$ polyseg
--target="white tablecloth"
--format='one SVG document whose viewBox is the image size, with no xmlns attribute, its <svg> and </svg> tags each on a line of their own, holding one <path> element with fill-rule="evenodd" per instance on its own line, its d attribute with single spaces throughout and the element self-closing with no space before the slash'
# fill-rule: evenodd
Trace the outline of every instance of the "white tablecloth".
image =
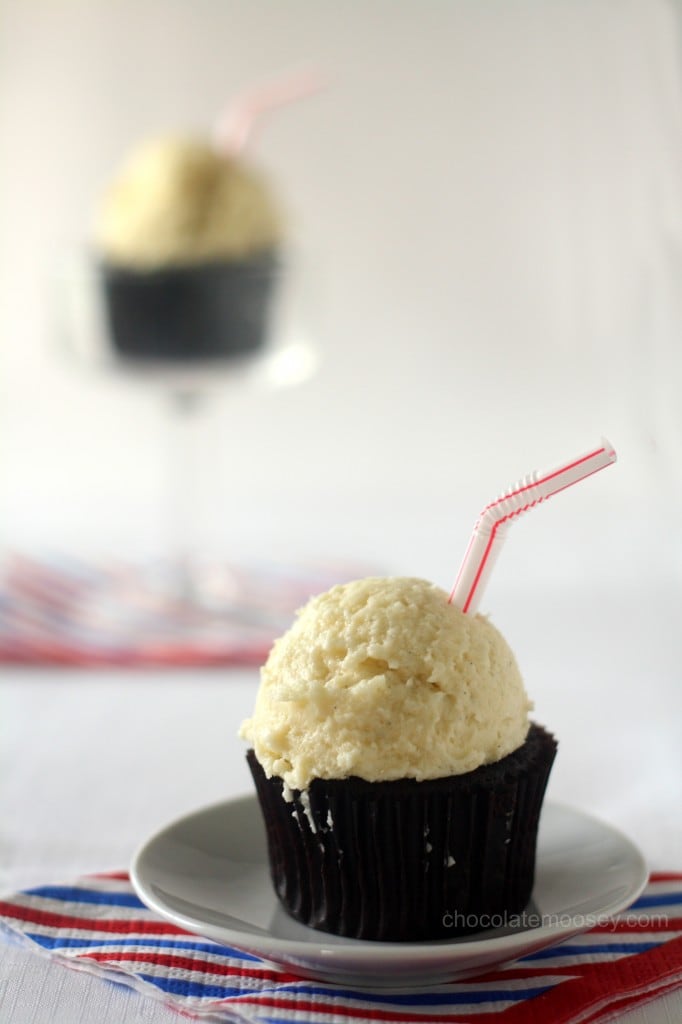
<svg viewBox="0 0 682 1024">
<path fill-rule="evenodd" d="M 123 671 L 3 670 L 1 685 L 0 874 L 1 890 L 72 878 L 81 872 L 126 868 L 136 847 L 158 827 L 196 807 L 250 790 L 251 784 L 236 729 L 253 704 L 258 674 L 252 670 L 140 673 Z M 554 728 L 560 738 L 560 751 L 550 785 L 549 797 L 574 804 L 618 826 L 639 844 L 654 869 L 682 870 L 681 715 L 682 688 L 679 677 L 679 598 L 675 587 L 663 585 L 645 601 L 624 590 L 606 600 L 595 593 L 577 609 L 572 593 L 516 600 L 499 598 L 498 623 L 513 642 L 540 720 Z M 137 1021 L 160 1023 L 178 1020 L 171 1011 L 121 988 L 57 966 L 13 946 L 0 944 L 0 1021 L 23 1024 L 119 1024 Z M 671 1024 L 682 1020 L 682 992 L 622 1017 L 631 1024 Z M 561 642 L 568 622 L 573 640 L 569 652 Z"/>
</svg>

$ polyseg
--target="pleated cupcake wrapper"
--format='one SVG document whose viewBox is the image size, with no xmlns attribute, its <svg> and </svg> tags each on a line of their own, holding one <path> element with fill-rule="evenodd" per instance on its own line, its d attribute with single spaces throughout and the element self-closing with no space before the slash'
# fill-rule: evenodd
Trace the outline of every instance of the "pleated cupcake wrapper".
<svg viewBox="0 0 682 1024">
<path fill-rule="evenodd" d="M 409 779 L 371 784 L 356 777 L 344 780 L 314 780 L 305 794 L 295 790 L 286 800 L 281 779 L 267 777 L 252 751 L 247 754 L 265 822 L 272 879 L 278 897 L 291 916 L 314 928 L 354 938 L 409 941 L 444 938 L 481 930 L 481 922 L 493 915 L 518 913 L 527 905 L 533 885 L 537 831 L 543 797 L 556 750 L 556 740 L 538 726 L 533 726 L 523 747 L 497 763 L 460 776 L 418 782 Z"/>
<path fill-rule="evenodd" d="M 175 266 L 143 271 L 103 263 L 100 271 L 113 348 L 123 357 L 135 360 L 174 360 L 187 361 L 243 355 L 261 348 L 267 339 L 277 280 L 281 273 L 281 263 L 275 251 L 268 251 L 247 258 L 208 261 L 194 265 Z"/>
</svg>

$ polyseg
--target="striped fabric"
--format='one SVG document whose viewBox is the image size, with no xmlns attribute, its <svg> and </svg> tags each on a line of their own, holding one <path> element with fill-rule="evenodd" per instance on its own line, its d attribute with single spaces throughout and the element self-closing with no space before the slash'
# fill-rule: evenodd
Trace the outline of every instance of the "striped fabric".
<svg viewBox="0 0 682 1024">
<path fill-rule="evenodd" d="M 367 567 L 331 563 L 301 566 L 269 563 L 242 565 L 199 561 L 183 566 L 197 599 L 189 600 L 179 564 L 167 560 L 129 561 L 95 561 L 61 555 L 30 557 L 14 552 L 0 558 L 0 662 L 48 665 L 101 666 L 163 666 L 260 665 L 265 660 L 274 639 L 290 626 L 295 611 L 313 595 L 339 582 L 367 574 Z"/>
<path fill-rule="evenodd" d="M 234 1022 L 349 1022 L 376 1021 L 409 1024 L 433 1022 L 491 1024 L 590 1024 L 611 1020 L 628 1007 L 653 998 L 682 985 L 682 874 L 654 874 L 639 902 L 612 922 L 479 977 L 410 993 L 360 990 L 300 978 L 246 954 L 185 933 L 148 910 L 137 898 L 125 873 L 81 878 L 72 884 L 44 886 L 15 894 L 0 903 L 0 924 L 17 938 L 54 959 L 127 984 L 190 1015 Z"/>
</svg>

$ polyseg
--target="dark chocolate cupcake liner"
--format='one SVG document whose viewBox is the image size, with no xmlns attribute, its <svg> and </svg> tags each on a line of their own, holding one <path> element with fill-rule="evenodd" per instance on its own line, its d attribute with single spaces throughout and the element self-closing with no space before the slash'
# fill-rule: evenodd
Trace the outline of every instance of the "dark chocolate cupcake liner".
<svg viewBox="0 0 682 1024">
<path fill-rule="evenodd" d="M 265 345 L 271 320 L 276 282 L 282 268 L 277 253 L 271 251 L 240 260 L 220 260 L 185 266 L 175 266 L 145 271 L 102 262 L 100 268 L 104 305 L 112 347 L 115 354 L 128 360 L 161 360 L 182 362 L 233 357 L 257 351 Z"/>
<path fill-rule="evenodd" d="M 529 901 L 533 885 L 538 824 L 543 797 L 556 750 L 556 740 L 541 727 L 533 724 L 522 747 L 498 762 L 458 776 L 419 782 L 409 779 L 373 783 L 354 777 L 343 780 L 313 780 L 306 792 L 286 790 L 281 779 L 267 778 L 252 750 L 247 755 L 265 822 L 272 880 L 279 899 L 292 917 L 311 927 L 349 937 L 390 941 L 413 941 L 444 938 L 474 932 L 521 912 Z"/>
</svg>

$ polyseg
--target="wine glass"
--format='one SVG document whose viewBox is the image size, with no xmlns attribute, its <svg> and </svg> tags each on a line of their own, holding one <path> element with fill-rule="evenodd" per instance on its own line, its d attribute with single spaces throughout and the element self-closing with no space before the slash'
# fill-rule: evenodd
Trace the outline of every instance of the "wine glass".
<svg viewBox="0 0 682 1024">
<path fill-rule="evenodd" d="M 257 263 L 243 271 L 239 280 L 179 279 L 162 275 L 141 306 L 136 304 L 135 285 L 115 277 L 85 248 L 68 258 L 59 276 L 59 318 L 61 347 L 73 363 L 124 389 L 143 389 L 163 410 L 165 423 L 166 499 L 161 514 L 166 529 L 168 556 L 155 584 L 163 601 L 201 612 L 217 612 L 234 598 L 235 581 L 228 566 L 207 565 L 195 554 L 196 519 L 196 472 L 206 426 L 206 412 L 212 398 L 248 393 L 262 397 L 279 389 L 295 387 L 312 376 L 318 364 L 318 350 L 311 326 L 314 307 L 310 265 L 298 251 L 263 266 Z M 214 309 L 216 297 L 219 304 L 239 313 L 229 320 L 227 339 L 220 309 Z M 267 289 L 266 309 L 263 313 L 263 289 Z"/>
</svg>

